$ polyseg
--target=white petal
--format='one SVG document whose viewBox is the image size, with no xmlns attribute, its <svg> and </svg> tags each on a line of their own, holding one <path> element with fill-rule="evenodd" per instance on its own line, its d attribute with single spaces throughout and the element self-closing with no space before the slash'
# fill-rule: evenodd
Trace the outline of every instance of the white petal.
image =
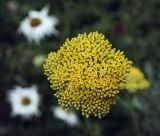
<svg viewBox="0 0 160 136">
<path fill-rule="evenodd" d="M 75 113 L 71 112 L 68 112 L 64 111 L 61 107 L 55 107 L 53 108 L 54 116 L 59 119 L 64 121 L 65 122 L 70 126 L 73 126 L 77 124 L 78 122 L 78 118 Z"/>
<path fill-rule="evenodd" d="M 44 15 L 48 15 L 49 10 L 49 6 L 48 5 L 44 7 L 41 11 L 42 14 Z"/>
</svg>

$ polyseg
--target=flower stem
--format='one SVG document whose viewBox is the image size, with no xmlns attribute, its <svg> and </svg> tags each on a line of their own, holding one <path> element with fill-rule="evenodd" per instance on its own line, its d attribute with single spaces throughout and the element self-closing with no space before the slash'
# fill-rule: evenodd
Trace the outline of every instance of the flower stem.
<svg viewBox="0 0 160 136">
<path fill-rule="evenodd" d="M 140 130 L 139 129 L 139 125 L 137 119 L 136 113 L 132 104 L 132 101 L 134 96 L 133 96 L 129 94 L 128 95 L 127 97 L 129 105 L 129 110 L 131 118 L 134 128 L 136 135 L 137 136 L 141 136 Z"/>
</svg>

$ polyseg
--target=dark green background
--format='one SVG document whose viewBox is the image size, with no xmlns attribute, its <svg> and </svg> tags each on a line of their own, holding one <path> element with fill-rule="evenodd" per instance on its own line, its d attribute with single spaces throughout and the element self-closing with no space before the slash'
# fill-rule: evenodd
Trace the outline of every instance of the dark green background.
<svg viewBox="0 0 160 136">
<path fill-rule="evenodd" d="M 8 0 L 0 0 L 0 136 L 84 136 L 160 136 L 160 50 L 160 11 L 160 0 L 47 0 L 26 0 L 15 1 L 18 5 L 17 11 L 13 12 L 7 7 Z M 83 118 L 80 112 L 76 112 L 80 119 L 78 126 L 72 127 L 67 126 L 65 123 L 55 118 L 50 110 L 51 106 L 56 105 L 57 101 L 53 96 L 53 91 L 49 88 L 49 84 L 44 75 L 42 67 L 38 68 L 33 65 L 33 57 L 40 54 L 46 55 L 52 51 L 57 51 L 64 42 L 66 38 L 75 36 L 79 33 L 89 32 L 94 31 L 102 32 L 109 39 L 113 46 L 124 51 L 127 57 L 134 62 L 134 66 L 139 67 L 145 74 L 147 79 L 149 79 L 151 83 L 151 87 L 147 90 L 141 91 L 131 95 L 123 91 L 120 95 L 120 99 L 115 106 L 113 106 L 110 113 L 105 118 L 99 119 L 92 117 L 88 119 Z M 42 40 L 39 45 L 28 43 L 25 37 L 17 34 L 17 30 L 22 19 L 27 16 L 29 10 L 39 10 L 47 4 L 50 6 L 50 10 L 49 14 L 57 16 L 60 22 L 57 28 L 60 34 L 57 36 L 51 36 Z M 27 122 L 20 117 L 11 118 L 10 115 L 11 107 L 6 101 L 6 97 L 8 90 L 12 88 L 16 85 L 27 87 L 33 84 L 37 84 L 42 98 L 40 109 L 42 113 L 41 117 L 34 117 Z"/>
</svg>

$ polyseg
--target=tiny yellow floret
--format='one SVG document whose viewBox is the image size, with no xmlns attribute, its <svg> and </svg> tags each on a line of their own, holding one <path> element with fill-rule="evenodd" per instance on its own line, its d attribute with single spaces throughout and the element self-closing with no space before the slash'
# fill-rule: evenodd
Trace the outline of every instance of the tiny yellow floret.
<svg viewBox="0 0 160 136">
<path fill-rule="evenodd" d="M 117 98 L 117 95 L 122 88 L 121 84 L 126 82 L 128 78 L 128 74 L 129 74 L 132 62 L 127 59 L 122 52 L 113 48 L 109 41 L 105 37 L 104 35 L 97 32 L 92 32 L 88 34 L 80 34 L 76 37 L 71 39 L 72 40 L 67 39 L 63 46 L 59 49 L 57 53 L 53 52 L 49 54 L 44 65 L 44 70 L 50 82 L 53 89 L 56 90 L 55 95 L 58 99 L 58 102 L 64 109 L 69 110 L 74 107 L 76 109 L 81 111 L 84 116 L 88 117 L 91 115 L 93 115 L 100 118 L 104 116 L 109 112 L 111 105 L 115 103 Z"/>
<path fill-rule="evenodd" d="M 136 67 L 132 67 L 131 70 L 130 75 L 129 73 L 129 77 L 127 83 L 123 86 L 129 91 L 127 92 L 134 93 L 139 90 L 143 90 L 149 88 L 150 84 L 150 83 L 149 81 L 145 79 L 144 75 L 140 69 Z"/>
</svg>

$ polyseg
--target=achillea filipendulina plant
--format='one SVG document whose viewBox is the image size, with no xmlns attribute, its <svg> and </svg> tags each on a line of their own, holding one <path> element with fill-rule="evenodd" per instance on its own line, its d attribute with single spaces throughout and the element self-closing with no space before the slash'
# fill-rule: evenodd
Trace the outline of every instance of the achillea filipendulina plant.
<svg viewBox="0 0 160 136">
<path fill-rule="evenodd" d="M 56 90 L 55 95 L 58 99 L 58 102 L 64 109 L 69 110 L 73 107 L 77 109 L 82 111 L 82 115 L 87 116 L 93 115 L 100 118 L 108 113 L 112 104 L 114 104 L 117 98 L 117 95 L 122 87 L 121 84 L 126 83 L 131 66 L 132 62 L 127 59 L 120 51 L 113 48 L 109 41 L 106 39 L 104 35 L 97 32 L 92 32 L 88 34 L 80 34 L 76 37 L 71 39 L 72 40 L 67 39 L 63 46 L 59 49 L 57 53 L 53 52 L 49 54 L 44 65 L 44 70 L 46 75 L 47 75 L 53 89 Z"/>
<path fill-rule="evenodd" d="M 145 79 L 143 72 L 138 68 L 136 67 L 132 67 L 131 69 L 131 73 L 130 71 L 129 77 L 127 83 L 123 86 L 129 91 L 127 92 L 133 93 L 137 92 L 139 90 L 143 90 L 149 88 L 150 84 L 150 83 L 149 81 Z"/>
</svg>

